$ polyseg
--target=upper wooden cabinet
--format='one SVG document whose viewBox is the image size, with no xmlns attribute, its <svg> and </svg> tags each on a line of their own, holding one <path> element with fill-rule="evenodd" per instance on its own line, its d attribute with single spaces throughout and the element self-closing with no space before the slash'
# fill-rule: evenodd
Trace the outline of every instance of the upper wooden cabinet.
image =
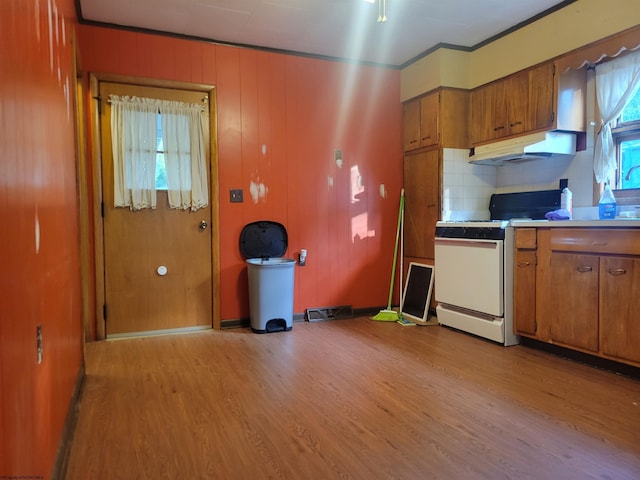
<svg viewBox="0 0 640 480">
<path fill-rule="evenodd" d="M 557 102 L 554 101 L 554 72 L 555 68 L 553 63 L 547 63 L 528 70 L 528 91 L 526 129 L 528 131 L 532 131 L 544 129 L 550 129 L 554 127 L 555 115 L 554 106 Z M 584 130 L 584 122 L 581 129 Z M 585 77 L 585 88 L 586 86 L 586 75 Z M 584 117 L 584 108 L 582 111 Z"/>
<path fill-rule="evenodd" d="M 408 101 L 403 104 L 403 143 L 405 152 L 435 146 L 453 148 L 469 148 L 468 130 L 469 92 L 465 90 L 446 88 L 441 88 L 425 95 Z"/>
<path fill-rule="evenodd" d="M 470 97 L 470 141 L 473 146 L 501 139 L 544 130 L 563 130 L 581 132 L 585 131 L 585 120 L 586 70 L 572 70 L 561 75 L 556 75 L 554 63 L 548 62 L 479 87 L 472 91 Z"/>
<path fill-rule="evenodd" d="M 439 143 L 439 139 L 440 133 L 438 128 L 440 112 L 439 113 L 440 95 L 439 93 L 433 93 L 420 98 L 420 147 L 426 147 L 436 145 Z"/>
</svg>

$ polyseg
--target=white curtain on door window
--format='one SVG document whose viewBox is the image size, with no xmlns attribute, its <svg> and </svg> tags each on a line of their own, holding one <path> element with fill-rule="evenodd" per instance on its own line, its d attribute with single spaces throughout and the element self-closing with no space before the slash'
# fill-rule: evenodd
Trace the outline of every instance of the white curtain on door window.
<svg viewBox="0 0 640 480">
<path fill-rule="evenodd" d="M 111 104 L 111 124 L 114 177 L 114 207 L 128 207 L 132 210 L 156 207 L 155 171 L 156 161 L 156 148 L 158 107 L 155 101 L 136 97 L 110 95 L 109 100 Z"/>
<path fill-rule="evenodd" d="M 208 206 L 208 184 L 206 166 L 206 155 L 205 140 L 206 110 L 203 105 L 169 101 L 162 101 L 160 106 L 165 163 L 166 167 L 169 204 L 171 208 L 196 210 Z"/>
<path fill-rule="evenodd" d="M 601 129 L 596 139 L 594 159 L 594 171 L 597 183 L 606 182 L 614 173 L 616 169 L 616 148 L 611 133 L 611 124 L 622 112 L 628 103 L 634 96 L 640 86 L 640 53 L 635 53 L 596 66 L 596 91 L 598 106 L 601 117 Z"/>
</svg>

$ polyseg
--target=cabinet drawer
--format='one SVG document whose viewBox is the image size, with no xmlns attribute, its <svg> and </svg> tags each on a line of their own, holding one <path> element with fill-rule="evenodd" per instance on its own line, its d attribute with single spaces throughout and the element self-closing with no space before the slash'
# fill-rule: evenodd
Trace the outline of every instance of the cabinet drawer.
<svg viewBox="0 0 640 480">
<path fill-rule="evenodd" d="M 537 249 L 537 232 L 535 228 L 516 228 L 515 233 L 515 247 L 519 249 Z"/>
<path fill-rule="evenodd" d="M 604 254 L 617 254 L 640 255 L 640 229 L 604 229 L 594 228 L 590 229 L 586 228 L 552 228 L 550 232 L 550 245 L 552 250 L 557 251 L 571 251 Z"/>
</svg>

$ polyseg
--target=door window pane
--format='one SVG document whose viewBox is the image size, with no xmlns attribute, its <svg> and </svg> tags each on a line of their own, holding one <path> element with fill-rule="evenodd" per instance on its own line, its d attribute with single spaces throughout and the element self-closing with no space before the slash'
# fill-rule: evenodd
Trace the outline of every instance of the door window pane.
<svg viewBox="0 0 640 480">
<path fill-rule="evenodd" d="M 156 143 L 157 147 L 156 158 L 156 163 L 155 178 L 156 190 L 168 190 L 166 174 L 166 168 L 164 156 L 164 151 L 162 131 L 162 126 L 161 115 L 158 113 L 157 136 Z"/>
</svg>

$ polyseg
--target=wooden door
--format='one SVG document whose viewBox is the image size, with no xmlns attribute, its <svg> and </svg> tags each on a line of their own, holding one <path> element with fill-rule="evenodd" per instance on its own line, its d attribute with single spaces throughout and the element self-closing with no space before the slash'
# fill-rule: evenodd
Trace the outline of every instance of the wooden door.
<svg viewBox="0 0 640 480">
<path fill-rule="evenodd" d="M 477 88 L 472 91 L 470 97 L 471 112 L 470 113 L 471 118 L 470 135 L 472 144 L 479 144 L 495 138 L 493 111 L 496 100 L 496 88 L 494 84 L 489 84 Z"/>
<path fill-rule="evenodd" d="M 601 257 L 600 284 L 600 348 L 602 353 L 620 359 L 640 363 L 640 329 L 638 325 L 638 317 L 640 310 L 640 259 L 634 258 L 611 256 L 613 257 Z"/>
<path fill-rule="evenodd" d="M 504 133 L 507 135 L 515 135 L 525 131 L 525 125 L 527 118 L 529 95 L 529 73 L 526 71 L 508 77 L 504 82 L 503 88 L 506 96 L 506 129 Z"/>
<path fill-rule="evenodd" d="M 594 352 L 598 352 L 598 310 L 599 256 L 552 252 L 550 265 L 551 287 L 551 298 L 549 298 L 551 317 L 550 321 L 551 335 L 552 341 Z"/>
<path fill-rule="evenodd" d="M 536 279 L 537 257 L 537 230 L 533 228 L 515 228 L 514 277 L 513 285 L 514 289 L 513 315 L 514 319 L 514 334 L 536 335 L 537 331 L 536 314 Z"/>
<path fill-rule="evenodd" d="M 439 93 L 435 92 L 420 98 L 420 146 L 425 147 L 437 145 L 439 141 L 438 119 L 439 117 Z"/>
<path fill-rule="evenodd" d="M 554 67 L 553 63 L 547 63 L 532 69 L 528 71 L 529 79 L 529 85 L 528 116 L 526 130 L 531 131 L 554 127 Z"/>
<path fill-rule="evenodd" d="M 105 316 L 107 337 L 135 333 L 212 326 L 212 274 L 211 210 L 208 206 L 195 212 L 168 208 L 167 191 L 157 190 L 157 208 L 137 211 L 114 207 L 113 166 L 110 124 L 111 109 L 107 101 L 109 94 L 126 95 L 182 101 L 192 103 L 204 101 L 205 93 L 108 83 L 101 83 L 100 92 L 103 107 L 101 115 L 104 254 L 105 276 Z M 210 166 L 210 151 L 207 151 L 207 162 Z"/>
<path fill-rule="evenodd" d="M 408 151 L 416 149 L 420 147 L 420 99 L 416 99 L 403 103 L 403 146 L 404 151 Z"/>
<path fill-rule="evenodd" d="M 440 158 L 438 149 L 404 157 L 405 208 L 404 223 L 404 256 L 411 257 L 434 259 L 435 224 L 439 220 L 440 212 L 440 171 L 439 166 Z"/>
</svg>

